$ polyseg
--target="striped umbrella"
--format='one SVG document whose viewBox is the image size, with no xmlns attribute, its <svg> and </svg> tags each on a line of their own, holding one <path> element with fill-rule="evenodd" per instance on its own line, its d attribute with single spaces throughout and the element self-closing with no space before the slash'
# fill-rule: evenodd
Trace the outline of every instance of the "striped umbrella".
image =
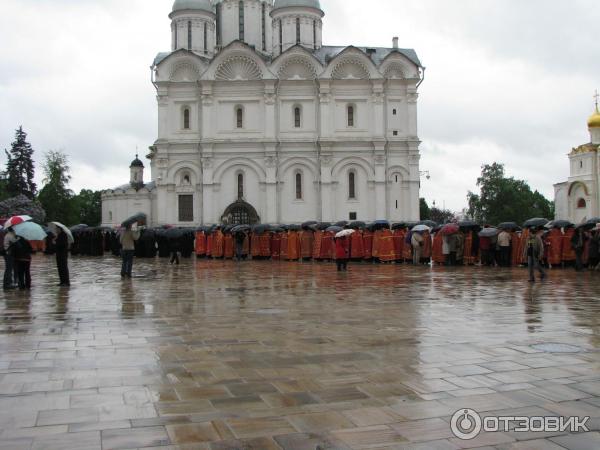
<svg viewBox="0 0 600 450">
<path fill-rule="evenodd" d="M 10 218 L 5 222 L 4 227 L 6 228 L 13 227 L 22 223 L 31 221 L 33 220 L 31 216 L 25 215 L 17 215 L 19 216 L 14 216 Z"/>
</svg>

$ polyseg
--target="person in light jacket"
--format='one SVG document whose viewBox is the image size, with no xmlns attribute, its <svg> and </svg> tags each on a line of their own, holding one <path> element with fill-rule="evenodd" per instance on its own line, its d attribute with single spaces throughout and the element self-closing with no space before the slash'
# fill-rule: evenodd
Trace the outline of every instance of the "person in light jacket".
<svg viewBox="0 0 600 450">
<path fill-rule="evenodd" d="M 413 232 L 411 239 L 411 245 L 413 249 L 413 265 L 419 265 L 421 261 L 422 249 L 423 244 L 424 240 L 422 235 L 418 232 Z"/>
<path fill-rule="evenodd" d="M 132 275 L 133 262 L 135 251 L 135 243 L 140 237 L 140 230 L 133 231 L 130 225 L 128 226 L 120 237 L 122 262 L 121 277 L 123 278 L 127 277 L 131 279 Z"/>
<path fill-rule="evenodd" d="M 544 231 L 543 228 L 539 228 L 535 232 L 532 232 L 528 238 L 524 247 L 524 257 L 528 261 L 529 275 L 529 282 L 534 283 L 535 281 L 535 271 L 539 271 L 542 282 L 546 278 L 546 274 L 542 265 L 542 263 L 544 256 L 544 245 L 542 235 Z"/>
</svg>

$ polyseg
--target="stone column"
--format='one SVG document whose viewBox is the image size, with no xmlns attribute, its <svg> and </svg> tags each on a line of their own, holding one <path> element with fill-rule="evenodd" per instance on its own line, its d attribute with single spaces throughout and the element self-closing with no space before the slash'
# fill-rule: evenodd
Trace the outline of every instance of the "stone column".
<svg viewBox="0 0 600 450">
<path fill-rule="evenodd" d="M 407 88 L 407 110 L 408 124 L 407 136 L 410 138 L 417 138 L 418 134 L 418 125 L 417 121 L 418 115 L 417 108 L 418 94 L 416 88 L 413 86 Z"/>
<path fill-rule="evenodd" d="M 202 201 L 203 211 L 202 215 L 204 224 L 211 224 L 218 223 L 219 221 L 214 212 L 213 199 L 215 195 L 213 191 L 214 186 L 213 179 L 213 175 L 214 161 L 212 151 L 212 147 L 205 148 L 205 149 L 202 161 L 203 176 Z"/>
<path fill-rule="evenodd" d="M 162 85 L 158 90 L 157 98 L 158 110 L 158 139 L 166 139 L 168 135 L 169 131 L 169 112 L 168 89 Z"/>
<path fill-rule="evenodd" d="M 203 140 L 210 140 L 214 138 L 212 123 L 213 107 L 214 103 L 212 87 L 212 82 L 203 80 L 201 88 L 202 108 L 201 116 L 202 120 L 201 124 L 200 137 Z"/>
<path fill-rule="evenodd" d="M 372 132 L 375 139 L 384 139 L 386 136 L 386 129 L 387 127 L 385 113 L 385 97 L 383 84 L 383 80 L 374 80 L 372 95 L 373 121 Z"/>
<path fill-rule="evenodd" d="M 319 160 L 320 164 L 321 188 L 321 221 L 329 221 L 333 220 L 332 201 L 332 174 L 331 170 L 332 160 L 331 148 L 323 148 L 322 146 Z"/>
<path fill-rule="evenodd" d="M 374 197 L 376 218 L 378 220 L 387 219 L 388 203 L 387 197 L 386 180 L 387 159 L 385 151 L 385 141 L 381 141 L 377 142 L 374 142 L 374 152 L 373 163 L 375 171 L 375 199 Z"/>
<path fill-rule="evenodd" d="M 261 217 L 261 221 L 264 223 L 274 223 L 278 222 L 279 212 L 278 192 L 277 187 L 278 159 L 276 149 L 276 145 L 265 145 L 265 155 L 264 164 L 266 172 L 266 178 L 265 182 L 266 190 L 266 217 Z"/>
</svg>

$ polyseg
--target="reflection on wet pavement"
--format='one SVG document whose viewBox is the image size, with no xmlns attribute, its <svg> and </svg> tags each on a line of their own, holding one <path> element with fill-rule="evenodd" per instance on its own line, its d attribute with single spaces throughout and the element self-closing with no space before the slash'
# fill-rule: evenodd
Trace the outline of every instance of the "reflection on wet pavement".
<svg viewBox="0 0 600 450">
<path fill-rule="evenodd" d="M 117 259 L 72 259 L 73 287 L 69 290 L 58 287 L 53 260 L 37 256 L 33 263 L 34 285 L 32 292 L 4 292 L 0 304 L 0 449 L 121 450 L 144 448 L 169 449 L 382 449 L 531 448 L 600 448 L 600 301 L 600 276 L 555 270 L 547 283 L 528 285 L 526 271 L 476 268 L 418 268 L 396 265 L 354 265 L 348 273 L 338 273 L 331 264 L 189 260 L 175 268 L 162 261 L 136 261 L 134 280 L 121 281 Z M 452 436 L 449 417 L 463 407 L 490 415 L 590 416 L 590 433 L 488 433 L 466 442 Z"/>
</svg>

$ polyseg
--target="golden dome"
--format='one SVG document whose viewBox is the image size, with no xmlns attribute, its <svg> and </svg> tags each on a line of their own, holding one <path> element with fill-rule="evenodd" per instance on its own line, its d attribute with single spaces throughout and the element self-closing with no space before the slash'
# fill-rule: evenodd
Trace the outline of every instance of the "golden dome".
<svg viewBox="0 0 600 450">
<path fill-rule="evenodd" d="M 596 106 L 596 110 L 592 116 L 588 119 L 588 127 L 591 128 L 600 128 L 600 111 L 598 110 L 598 106 Z"/>
</svg>

